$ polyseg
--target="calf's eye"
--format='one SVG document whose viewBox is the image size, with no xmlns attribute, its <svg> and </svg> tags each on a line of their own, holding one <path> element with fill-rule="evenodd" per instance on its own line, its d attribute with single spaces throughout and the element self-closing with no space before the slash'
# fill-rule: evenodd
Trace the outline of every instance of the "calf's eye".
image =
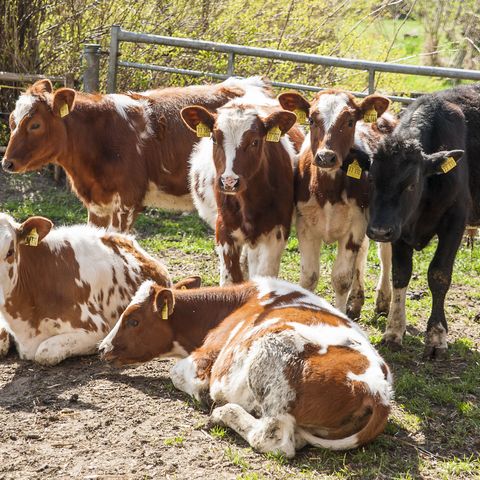
<svg viewBox="0 0 480 480">
<path fill-rule="evenodd" d="M 252 147 L 254 147 L 258 146 L 259 142 L 258 143 L 258 139 L 255 139 L 251 144 Z"/>
<path fill-rule="evenodd" d="M 7 253 L 5 258 L 8 258 L 12 256 L 14 252 L 14 249 L 9 249 Z"/>
<path fill-rule="evenodd" d="M 129 318 L 131 319 L 127 319 L 126 324 L 129 327 L 134 327 L 138 326 L 138 320 Z"/>
<path fill-rule="evenodd" d="M 30 127 L 31 130 L 35 130 L 39 128 L 40 126 L 40 124 L 38 123 L 33 123 Z"/>
<path fill-rule="evenodd" d="M 213 144 L 217 144 L 217 141 L 214 134 L 212 134 L 211 137 Z"/>
<path fill-rule="evenodd" d="M 353 127 L 353 121 L 351 118 L 348 122 L 348 127 Z"/>
<path fill-rule="evenodd" d="M 410 192 L 414 190 L 415 186 L 415 184 L 413 183 L 411 184 L 406 187 L 406 191 L 409 191 Z"/>
<path fill-rule="evenodd" d="M 312 126 L 314 124 L 314 120 L 310 117 L 308 119 L 308 124 Z"/>
</svg>

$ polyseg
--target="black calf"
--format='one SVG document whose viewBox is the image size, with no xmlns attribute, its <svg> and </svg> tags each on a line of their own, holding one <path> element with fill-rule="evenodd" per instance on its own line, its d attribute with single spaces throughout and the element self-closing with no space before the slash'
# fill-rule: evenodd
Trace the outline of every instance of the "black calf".
<svg viewBox="0 0 480 480">
<path fill-rule="evenodd" d="M 425 358 L 445 357 L 447 346 L 447 323 L 444 310 L 444 300 L 450 285 L 453 265 L 467 221 L 472 224 L 480 224 L 480 85 L 457 88 L 421 97 L 407 109 L 393 133 L 382 141 L 373 158 L 370 174 L 373 184 L 373 190 L 367 234 L 374 240 L 392 242 L 392 271 L 394 292 L 386 330 L 383 340 L 389 347 L 400 348 L 406 328 L 405 315 L 405 294 L 412 272 L 412 260 L 413 250 L 422 250 L 436 234 L 438 245 L 428 271 L 428 281 L 433 301 L 425 339 Z"/>
</svg>

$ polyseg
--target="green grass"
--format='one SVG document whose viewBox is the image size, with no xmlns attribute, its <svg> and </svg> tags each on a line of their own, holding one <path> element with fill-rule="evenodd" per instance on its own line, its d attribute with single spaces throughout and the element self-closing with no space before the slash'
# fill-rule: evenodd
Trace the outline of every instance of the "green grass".
<svg viewBox="0 0 480 480">
<path fill-rule="evenodd" d="M 445 362 L 422 362 L 423 336 L 431 305 L 431 301 L 426 278 L 426 272 L 435 247 L 435 241 L 427 249 L 414 255 L 414 274 L 408 290 L 407 308 L 408 324 L 403 351 L 390 352 L 379 345 L 386 318 L 374 315 L 374 290 L 379 270 L 375 245 L 370 247 L 366 283 L 366 302 L 360 323 L 392 368 L 395 380 L 396 401 L 385 433 L 369 446 L 352 451 L 339 453 L 310 448 L 302 450 L 294 460 L 287 460 L 282 456 L 256 454 L 235 434 L 222 427 L 214 427 L 208 431 L 215 442 L 224 442 L 224 456 L 238 471 L 238 479 L 253 480 L 268 478 L 291 479 L 461 479 L 480 478 L 479 460 L 475 455 L 480 447 L 480 355 L 479 351 L 480 323 L 475 318 L 480 312 L 480 244 L 472 250 L 462 247 L 457 255 L 452 286 L 446 301 L 446 310 L 450 328 L 449 339 L 449 360 Z M 212 232 L 201 222 L 196 214 L 175 214 L 150 210 L 141 216 L 136 225 L 136 232 L 141 244 L 166 262 L 176 280 L 191 274 L 201 274 L 205 285 L 218 284 L 218 269 Z M 57 225 L 85 222 L 85 210 L 71 192 L 57 187 L 38 174 L 8 177 L 1 198 L 1 210 L 10 212 L 19 222 L 34 214 L 42 214 L 52 218 Z M 298 243 L 293 232 L 282 261 L 281 277 L 298 282 L 299 266 Z M 322 250 L 321 275 L 318 293 L 331 301 L 333 293 L 330 283 L 330 274 L 335 255 L 335 246 L 327 246 Z M 178 447 L 185 444 L 184 436 L 164 439 L 165 445 Z M 168 385 L 169 392 L 174 386 Z"/>
<path fill-rule="evenodd" d="M 164 445 L 169 446 L 183 446 L 185 439 L 183 436 L 175 436 L 177 437 L 168 438 L 164 440 Z"/>
</svg>

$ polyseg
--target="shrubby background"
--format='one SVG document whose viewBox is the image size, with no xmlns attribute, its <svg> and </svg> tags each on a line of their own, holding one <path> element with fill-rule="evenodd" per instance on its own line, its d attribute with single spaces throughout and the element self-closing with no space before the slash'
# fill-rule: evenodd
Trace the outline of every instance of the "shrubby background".
<svg viewBox="0 0 480 480">
<path fill-rule="evenodd" d="M 110 26 L 116 23 L 129 30 L 255 46 L 300 51 L 319 54 L 372 60 L 470 68 L 480 68 L 480 2 L 475 0 L 187 0 L 3 0 L 0 4 L 0 71 L 52 74 L 73 73 L 79 81 L 83 68 L 81 54 L 83 43 L 99 43 L 108 51 Z M 358 90 L 366 87 L 365 73 L 244 58 L 236 64 L 238 74 L 266 73 L 273 78 L 322 85 L 339 85 Z M 227 60 L 226 56 L 169 48 L 123 44 L 122 57 L 137 61 L 225 72 Z M 179 84 L 189 80 L 182 77 L 121 69 L 118 89 L 138 89 L 169 83 Z M 394 92 L 417 90 L 426 91 L 448 86 L 445 82 L 383 74 L 378 77 L 378 88 Z M 2 107 L 6 106 L 12 95 L 2 89 Z"/>
</svg>

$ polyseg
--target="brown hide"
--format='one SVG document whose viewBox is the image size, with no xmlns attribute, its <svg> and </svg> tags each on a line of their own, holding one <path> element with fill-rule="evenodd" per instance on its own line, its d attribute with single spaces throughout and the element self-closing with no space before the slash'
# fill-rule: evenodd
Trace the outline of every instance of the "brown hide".
<svg viewBox="0 0 480 480">
<path fill-rule="evenodd" d="M 120 193 L 121 205 L 133 209 L 133 218 L 144 208 L 142 204 L 150 181 L 158 186 L 164 193 L 177 197 L 188 195 L 188 158 L 197 137 L 183 125 L 179 113 L 184 106 L 194 103 L 214 110 L 232 98 L 245 92 L 237 87 L 230 88 L 215 85 L 160 89 L 141 94 L 130 94 L 121 98 L 140 101 L 149 108 L 145 117 L 142 107 L 131 106 L 126 111 L 127 119 L 117 112 L 114 104 L 104 95 L 91 95 L 75 92 L 74 103 L 70 98 L 73 91 L 69 89 L 61 89 L 53 93 L 36 84 L 26 91 L 36 99 L 33 109 L 16 126 L 11 116 L 11 127 L 17 129 L 12 135 L 5 154 L 4 165 L 12 164 L 11 172 L 24 172 L 37 169 L 50 162 L 59 164 L 65 169 L 75 191 L 88 209 L 91 204 L 106 205 L 111 203 L 114 194 Z M 101 226 L 108 226 L 109 219 L 102 218 L 93 212 L 89 220 Z M 61 118 L 58 105 L 70 103 L 69 113 Z M 114 227 L 128 229 L 122 222 Z M 147 135 L 146 118 L 150 127 Z"/>
</svg>

